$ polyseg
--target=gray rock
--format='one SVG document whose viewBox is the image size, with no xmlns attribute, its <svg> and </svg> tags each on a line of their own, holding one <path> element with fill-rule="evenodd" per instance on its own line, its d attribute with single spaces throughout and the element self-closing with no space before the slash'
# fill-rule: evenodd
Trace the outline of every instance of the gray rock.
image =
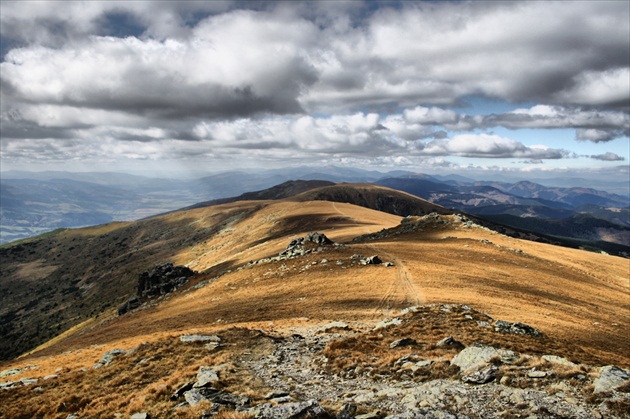
<svg viewBox="0 0 630 419">
<path fill-rule="evenodd" d="M 305 237 L 305 240 L 316 244 L 333 244 L 334 242 L 328 238 L 325 234 L 321 234 L 316 232 L 310 232 L 312 233 L 308 233 Z"/>
<path fill-rule="evenodd" d="M 509 322 L 501 320 L 497 320 L 494 327 L 495 331 L 505 333 L 517 334 L 526 335 L 537 337 L 543 336 L 541 332 L 528 325 L 518 322 Z"/>
<path fill-rule="evenodd" d="M 297 402 L 279 405 L 275 406 L 268 403 L 260 405 L 248 410 L 248 412 L 258 419 L 287 419 L 310 418 L 333 418 L 330 414 L 314 400 L 311 400 L 303 402 Z"/>
<path fill-rule="evenodd" d="M 215 382 L 219 381 L 219 377 L 214 367 L 204 366 L 200 366 L 197 376 L 197 381 L 194 385 L 195 388 L 204 387 Z"/>
<path fill-rule="evenodd" d="M 16 375 L 22 372 L 24 370 L 19 368 L 13 368 L 15 369 L 2 370 L 4 371 L 0 372 L 0 378 L 13 375 Z"/>
<path fill-rule="evenodd" d="M 378 411 L 374 412 L 371 412 L 369 413 L 356 416 L 355 419 L 379 419 L 383 418 L 383 415 Z"/>
<path fill-rule="evenodd" d="M 452 359 L 451 364 L 456 365 L 463 371 L 486 364 L 494 356 L 499 354 L 499 350 L 493 347 L 487 346 L 471 346 L 461 351 Z"/>
<path fill-rule="evenodd" d="M 187 391 L 184 393 L 184 397 L 186 401 L 190 406 L 194 406 L 205 400 L 208 400 L 203 394 L 200 390 L 201 389 L 194 388 L 194 389 Z"/>
<path fill-rule="evenodd" d="M 8 381 L 6 382 L 0 382 L 0 390 L 6 389 L 14 387 L 17 383 L 18 382 Z"/>
<path fill-rule="evenodd" d="M 543 371 L 541 371 L 533 370 L 528 373 L 528 377 L 531 378 L 543 378 L 547 376 L 547 372 Z"/>
<path fill-rule="evenodd" d="M 494 380 L 496 377 L 496 371 L 499 369 L 494 365 L 490 365 L 478 369 L 473 371 L 469 370 L 462 376 L 462 381 L 475 384 L 484 384 Z"/>
<path fill-rule="evenodd" d="M 374 330 L 391 327 L 391 326 L 400 325 L 402 322 L 402 320 L 398 318 L 394 318 L 392 319 L 386 319 L 382 321 L 375 325 Z"/>
<path fill-rule="evenodd" d="M 38 379 L 24 378 L 19 381 L 25 386 L 27 385 L 36 384 L 38 381 Z"/>
<path fill-rule="evenodd" d="M 221 340 L 220 337 L 213 335 L 200 335 L 195 334 L 191 335 L 184 335 L 180 336 L 180 341 L 184 343 L 209 342 L 220 344 Z"/>
<path fill-rule="evenodd" d="M 626 383 L 630 378 L 630 371 L 614 366 L 605 366 L 600 368 L 598 376 L 594 381 L 594 393 L 608 392 Z"/>
<path fill-rule="evenodd" d="M 365 265 L 376 265 L 381 264 L 383 263 L 379 256 L 375 255 L 360 260 L 360 264 Z"/>
<path fill-rule="evenodd" d="M 55 374 L 50 374 L 52 375 L 48 375 L 44 377 L 44 380 L 47 380 L 54 379 L 59 377 L 59 375 Z"/>
<path fill-rule="evenodd" d="M 148 413 L 136 413 L 132 415 L 131 415 L 130 419 L 150 419 L 150 417 Z"/>
<path fill-rule="evenodd" d="M 393 349 L 398 347 L 414 345 L 418 343 L 414 339 L 410 338 L 403 338 L 394 341 L 390 344 L 390 348 Z"/>
<path fill-rule="evenodd" d="M 97 369 L 103 366 L 109 365 L 116 357 L 127 354 L 127 351 L 122 349 L 112 349 L 114 350 L 107 351 L 102 357 L 96 364 L 94 364 L 93 368 Z"/>
</svg>

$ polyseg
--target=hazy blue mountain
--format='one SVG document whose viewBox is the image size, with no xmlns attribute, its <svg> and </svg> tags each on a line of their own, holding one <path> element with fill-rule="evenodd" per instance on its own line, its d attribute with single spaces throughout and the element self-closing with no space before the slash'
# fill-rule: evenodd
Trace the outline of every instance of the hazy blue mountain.
<svg viewBox="0 0 630 419">
<path fill-rule="evenodd" d="M 473 214 L 491 216 L 504 214 L 511 216 L 536 219 L 564 219 L 576 214 L 585 214 L 623 226 L 630 225 L 627 208 L 630 204 L 629 197 L 590 188 L 564 188 L 527 181 L 515 182 L 479 181 L 459 175 L 429 175 L 401 170 L 384 173 L 376 171 L 333 166 L 301 167 L 266 170 L 243 170 L 215 173 L 192 179 L 176 179 L 158 178 L 111 172 L 72 173 L 68 172 L 3 172 L 0 183 L 0 243 L 28 237 L 59 228 L 70 228 L 116 221 L 130 221 L 208 201 L 236 196 L 253 191 L 264 190 L 291 180 L 320 180 L 334 182 L 357 182 L 373 183 L 404 191 L 445 207 Z"/>
<path fill-rule="evenodd" d="M 630 223 L 628 207 L 630 198 L 620 195 L 591 188 L 574 187 L 570 188 L 550 187 L 527 181 L 513 183 L 490 181 L 477 181 L 469 182 L 463 178 L 420 176 L 403 176 L 379 180 L 378 184 L 407 192 L 445 207 L 472 214 L 506 225 L 552 236 L 575 239 L 585 242 L 609 242 L 624 246 L 630 246 Z"/>
</svg>

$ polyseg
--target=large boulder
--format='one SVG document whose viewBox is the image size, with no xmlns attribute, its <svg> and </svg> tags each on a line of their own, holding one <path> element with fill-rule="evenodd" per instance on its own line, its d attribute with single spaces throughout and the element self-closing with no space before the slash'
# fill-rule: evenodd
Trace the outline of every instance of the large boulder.
<svg viewBox="0 0 630 419">
<path fill-rule="evenodd" d="M 452 359 L 451 364 L 458 366 L 463 372 L 476 370 L 490 364 L 490 360 L 494 357 L 498 357 L 501 363 L 513 363 L 520 357 L 515 353 L 508 350 L 499 349 L 489 346 L 479 345 L 475 345 L 466 348 L 460 352 Z"/>
</svg>

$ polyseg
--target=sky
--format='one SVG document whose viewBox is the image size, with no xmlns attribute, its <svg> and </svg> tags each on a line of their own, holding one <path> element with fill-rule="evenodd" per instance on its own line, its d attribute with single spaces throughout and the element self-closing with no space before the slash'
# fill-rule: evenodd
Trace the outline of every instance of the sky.
<svg viewBox="0 0 630 419">
<path fill-rule="evenodd" d="M 550 174 L 599 174 L 620 180 L 629 177 L 630 145 L 630 2 L 624 1 L 472 1 L 370 1 L 266 2 L 220 1 L 0 1 L 1 62 L 0 67 L 0 170 L 123 171 L 150 174 L 327 165 L 431 173 Z"/>
</svg>

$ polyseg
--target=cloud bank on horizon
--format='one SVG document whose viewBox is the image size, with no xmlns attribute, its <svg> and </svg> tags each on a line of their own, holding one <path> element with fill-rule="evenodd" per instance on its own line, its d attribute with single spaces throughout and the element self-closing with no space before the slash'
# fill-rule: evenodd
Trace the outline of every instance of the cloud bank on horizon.
<svg viewBox="0 0 630 419">
<path fill-rule="evenodd" d="M 232 2 L 2 1 L 0 19 L 3 42 L 0 69 L 1 154 L 3 170 L 20 168 L 151 167 L 206 165 L 210 168 L 267 165 L 351 163 L 366 167 L 454 168 L 476 166 L 507 170 L 582 168 L 617 168 L 627 173 L 628 150 L 630 123 L 630 3 L 621 1 L 539 2 Z"/>
</svg>

